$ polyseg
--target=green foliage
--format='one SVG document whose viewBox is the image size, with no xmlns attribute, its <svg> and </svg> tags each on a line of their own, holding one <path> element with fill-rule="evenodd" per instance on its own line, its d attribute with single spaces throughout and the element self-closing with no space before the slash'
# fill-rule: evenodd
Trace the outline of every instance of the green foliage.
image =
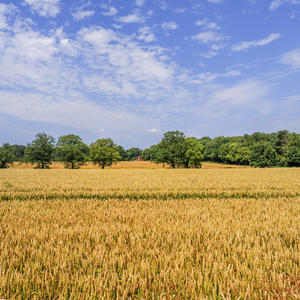
<svg viewBox="0 0 300 300">
<path fill-rule="evenodd" d="M 281 130 L 283 131 L 278 131 L 277 134 L 275 144 L 275 149 L 279 155 L 285 157 L 286 147 L 288 144 L 289 137 L 288 135 L 288 131 L 286 130 Z"/>
<path fill-rule="evenodd" d="M 193 167 L 197 168 L 200 167 L 204 157 L 203 152 L 204 147 L 197 139 L 193 138 L 185 138 L 185 136 L 182 132 L 176 131 L 171 131 L 165 133 L 161 141 L 156 148 L 152 147 L 155 151 L 155 156 L 154 161 L 157 163 L 164 163 L 168 164 L 171 168 L 180 167 L 188 168 Z"/>
<path fill-rule="evenodd" d="M 126 156 L 127 158 L 125 150 L 122 146 L 118 145 L 120 146 L 117 146 L 119 153 L 120 157 L 121 155 L 121 160 L 124 161 L 126 161 Z"/>
<path fill-rule="evenodd" d="M 15 156 L 15 161 L 22 161 L 24 157 L 25 153 L 26 146 L 22 145 L 14 145 L 10 147 L 13 147 Z"/>
<path fill-rule="evenodd" d="M 162 139 L 160 143 L 158 145 L 158 150 L 156 153 L 155 162 L 158 163 L 164 163 L 168 164 L 171 168 L 179 167 L 184 163 L 184 159 L 186 150 L 185 137 L 184 133 L 177 131 L 169 131 L 164 134 Z"/>
<path fill-rule="evenodd" d="M 109 138 L 105 139 L 99 139 L 94 143 L 91 144 L 89 148 L 90 148 L 90 158 L 94 164 L 99 164 L 97 165 L 101 166 L 103 170 L 106 166 L 110 166 L 115 163 L 121 160 L 121 157 L 119 153 L 119 149 L 117 145 Z"/>
<path fill-rule="evenodd" d="M 204 157 L 203 153 L 204 147 L 196 138 L 192 138 L 190 137 L 185 139 L 185 145 L 186 149 L 184 161 L 184 165 L 187 169 L 188 168 L 190 167 L 197 168 L 201 167 L 201 162 L 203 161 Z"/>
<path fill-rule="evenodd" d="M 255 142 L 251 149 L 250 156 L 250 165 L 256 167 L 271 167 L 276 165 L 276 152 L 269 142 Z"/>
<path fill-rule="evenodd" d="M 3 143 L 3 145 L 4 146 L 0 147 L 0 168 L 9 168 L 9 164 L 12 164 L 15 158 L 14 150 L 13 146 L 12 148 L 9 143 Z"/>
<path fill-rule="evenodd" d="M 77 169 L 81 167 L 80 166 L 84 165 L 89 153 L 89 149 L 87 145 L 83 143 L 81 138 L 79 136 L 71 134 L 61 136 L 58 140 L 56 147 L 56 154 L 59 160 L 65 164 L 65 168 L 73 169 Z"/>
<path fill-rule="evenodd" d="M 300 147 L 294 146 L 290 146 L 287 151 L 286 154 L 286 160 L 289 167 L 300 167 Z"/>
<path fill-rule="evenodd" d="M 157 151 L 158 151 L 158 147 L 157 145 L 153 145 L 149 148 L 145 148 L 147 149 L 143 150 L 142 157 L 143 160 L 146 161 L 150 161 L 155 160 L 155 156 Z"/>
<path fill-rule="evenodd" d="M 217 162 L 221 162 L 220 158 L 219 157 L 219 148 L 220 148 L 222 144 L 229 142 L 229 139 L 222 136 L 218 137 L 217 137 L 206 143 L 206 144 L 204 152 L 204 159 L 207 161 Z"/>
<path fill-rule="evenodd" d="M 250 156 L 250 148 L 248 147 L 240 147 L 239 149 L 238 147 L 235 158 L 237 163 L 243 165 L 247 165 L 249 164 Z"/>
<path fill-rule="evenodd" d="M 126 161 L 129 161 L 136 160 L 137 157 L 142 155 L 142 150 L 138 148 L 134 147 L 131 148 L 125 151 L 126 159 Z"/>
<path fill-rule="evenodd" d="M 25 150 L 26 158 L 26 162 L 30 162 L 32 164 L 36 164 L 38 165 L 34 168 L 39 168 L 43 169 L 45 168 L 49 168 L 52 163 L 51 161 L 55 150 L 54 145 L 54 141 L 55 141 L 53 137 L 46 134 L 47 133 L 41 132 L 43 133 L 39 133 L 35 136 L 36 138 L 32 143 L 28 143 L 26 148 Z"/>
</svg>

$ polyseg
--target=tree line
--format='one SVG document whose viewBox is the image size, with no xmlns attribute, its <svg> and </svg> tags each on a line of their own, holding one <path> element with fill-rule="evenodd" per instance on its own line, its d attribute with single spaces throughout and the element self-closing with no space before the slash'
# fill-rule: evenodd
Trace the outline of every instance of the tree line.
<svg viewBox="0 0 300 300">
<path fill-rule="evenodd" d="M 159 143 L 143 150 L 134 147 L 126 150 L 121 146 L 116 145 L 110 138 L 103 139 L 99 139 L 95 142 L 87 146 L 78 135 L 70 134 L 59 137 L 56 145 L 53 137 L 43 132 L 36 135 L 34 140 L 26 146 L 22 145 L 11 145 L 5 142 L 0 149 L 0 168 L 7 168 L 14 162 L 30 163 L 35 165 L 36 168 L 49 168 L 53 161 L 62 162 L 65 166 L 65 168 L 76 169 L 83 165 L 88 161 L 98 165 L 103 168 L 111 165 L 121 160 L 126 161 L 134 160 L 141 155 L 143 160 L 166 164 L 172 168 L 200 168 L 203 161 L 231 164 L 244 165 L 248 165 L 256 167 L 300 167 L 300 134 L 283 130 L 276 133 L 266 133 L 256 132 L 251 135 L 246 134 L 242 136 L 228 137 L 219 136 L 213 139 L 206 136 L 199 139 L 185 136 L 184 132 L 174 131 L 169 131 L 165 133 Z"/>
<path fill-rule="evenodd" d="M 212 139 L 207 136 L 197 139 L 192 139 L 193 143 L 200 143 L 202 151 L 198 145 L 196 151 L 192 146 L 193 152 L 201 152 L 202 158 L 199 153 L 197 154 L 201 160 L 208 162 L 242 165 L 247 165 L 257 167 L 300 167 L 300 134 L 292 132 L 293 133 L 283 130 L 276 133 L 266 133 L 256 132 L 250 135 L 246 134 L 242 136 L 227 137 L 221 136 Z M 172 167 L 181 166 L 188 167 L 189 165 L 193 166 L 192 160 L 187 164 L 187 157 L 190 147 L 187 143 L 191 138 L 186 138 L 183 133 L 177 131 L 164 134 L 162 141 L 158 144 L 144 150 L 142 156 L 144 160 L 150 159 L 158 163 L 160 162 L 167 163 Z M 186 156 L 180 154 L 187 150 Z"/>
</svg>

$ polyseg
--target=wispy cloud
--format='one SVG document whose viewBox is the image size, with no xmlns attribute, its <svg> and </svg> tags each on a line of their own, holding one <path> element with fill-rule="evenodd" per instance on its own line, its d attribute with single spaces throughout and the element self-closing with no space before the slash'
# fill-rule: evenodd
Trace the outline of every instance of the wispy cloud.
<svg viewBox="0 0 300 300">
<path fill-rule="evenodd" d="M 33 12 L 37 12 L 40 15 L 44 17 L 56 17 L 60 12 L 59 4 L 59 0 L 24 0 L 24 3 L 28 4 L 31 8 Z"/>
<path fill-rule="evenodd" d="M 225 1 L 223 0 L 206 0 L 210 3 L 222 3 Z"/>
<path fill-rule="evenodd" d="M 124 23 L 141 23 L 145 22 L 145 18 L 141 16 L 136 13 L 135 13 L 133 14 L 132 14 L 125 16 L 119 18 L 120 21 Z"/>
<path fill-rule="evenodd" d="M 82 19 L 87 18 L 94 15 L 94 11 L 92 10 L 87 10 L 85 11 L 79 10 L 74 13 L 72 13 L 72 15 L 75 21 L 78 21 Z"/>
<path fill-rule="evenodd" d="M 288 65 L 290 65 L 295 68 L 299 68 L 300 66 L 300 48 L 293 50 L 286 53 L 280 58 L 280 63 Z"/>
<path fill-rule="evenodd" d="M 152 129 L 148 129 L 147 132 L 150 133 L 157 134 L 161 134 L 161 131 L 159 129 L 155 128 L 150 128 Z"/>
<path fill-rule="evenodd" d="M 176 22 L 166 22 L 161 25 L 162 29 L 167 30 L 174 30 L 178 28 L 178 26 Z"/>
<path fill-rule="evenodd" d="M 273 0 L 270 5 L 269 9 L 272 10 L 273 10 L 285 4 L 292 4 L 290 5 L 300 4 L 300 1 L 298 0 Z"/>
<path fill-rule="evenodd" d="M 205 19 L 197 21 L 196 24 L 197 26 L 201 26 L 206 29 L 211 30 L 220 30 L 220 28 L 216 23 L 212 22 L 210 22 L 206 17 Z"/>
<path fill-rule="evenodd" d="M 212 31 L 207 31 L 205 32 L 201 32 L 198 34 L 193 36 L 192 38 L 193 40 L 197 40 L 201 42 L 206 44 L 208 43 L 217 42 L 228 39 L 227 37 L 219 33 Z"/>
<path fill-rule="evenodd" d="M 277 39 L 279 39 L 281 35 L 278 33 L 271 33 L 267 38 L 259 40 L 253 41 L 248 42 L 246 41 L 236 44 L 231 47 L 233 51 L 241 51 L 246 50 L 253 47 L 263 46 L 268 44 L 272 42 Z"/>
<path fill-rule="evenodd" d="M 138 32 L 137 39 L 142 40 L 144 40 L 146 42 L 152 42 L 156 40 L 156 38 L 152 31 L 150 27 L 146 26 L 147 27 L 143 27 L 138 30 Z"/>
<path fill-rule="evenodd" d="M 3 29 L 10 29 L 7 20 L 7 15 L 13 15 L 18 10 L 17 7 L 12 4 L 7 5 L 2 3 L 0 3 L 0 30 Z"/>
<path fill-rule="evenodd" d="M 106 11 L 102 13 L 104 16 L 115 16 L 118 12 L 118 10 L 114 7 L 109 7 L 105 6 L 106 10 Z"/>
<path fill-rule="evenodd" d="M 136 0 L 136 5 L 139 6 L 143 6 L 145 4 L 145 0 Z"/>
</svg>

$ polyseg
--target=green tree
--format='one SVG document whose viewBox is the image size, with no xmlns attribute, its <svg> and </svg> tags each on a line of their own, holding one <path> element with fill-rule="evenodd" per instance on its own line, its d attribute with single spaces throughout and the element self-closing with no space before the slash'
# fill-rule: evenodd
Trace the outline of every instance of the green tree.
<svg viewBox="0 0 300 300">
<path fill-rule="evenodd" d="M 22 145 L 12 145 L 14 146 L 10 146 L 14 149 L 15 159 L 17 161 L 22 161 L 23 157 L 24 158 L 26 146 Z"/>
<path fill-rule="evenodd" d="M 46 168 L 50 168 L 51 163 L 52 164 L 51 160 L 52 160 L 55 149 L 54 144 L 55 141 L 53 137 L 46 134 L 47 133 L 41 132 L 43 133 L 39 133 L 35 136 L 36 138 L 32 143 L 28 143 L 26 148 L 25 150 L 26 158 L 26 162 L 30 162 L 32 164 L 36 164 L 38 165 L 34 168 L 39 168 L 43 169 Z"/>
<path fill-rule="evenodd" d="M 292 146 L 290 147 L 289 147 L 286 153 L 286 161 L 289 167 L 300 167 L 300 147 Z"/>
<path fill-rule="evenodd" d="M 204 149 L 204 146 L 195 138 L 189 137 L 185 139 L 185 147 L 186 149 L 184 163 L 184 167 L 187 168 L 192 167 L 197 168 L 201 167 L 201 162 L 203 161 L 204 157 L 203 153 Z"/>
<path fill-rule="evenodd" d="M 219 136 L 206 143 L 204 153 L 204 157 L 205 161 L 217 162 L 221 162 L 221 160 L 219 157 L 219 149 L 221 146 L 222 145 L 228 142 L 229 142 L 229 138 L 223 137 L 224 136 Z"/>
<path fill-rule="evenodd" d="M 125 150 L 122 146 L 118 145 L 120 146 L 117 146 L 119 153 L 120 157 L 121 155 L 121 160 L 124 161 L 126 161 L 126 154 Z"/>
<path fill-rule="evenodd" d="M 3 145 L 4 146 L 0 147 L 0 168 L 8 168 L 10 167 L 9 164 L 12 164 L 15 158 L 14 149 L 15 148 L 11 147 L 9 143 L 3 143 Z"/>
<path fill-rule="evenodd" d="M 288 145 L 286 148 L 286 161 L 288 166 L 291 167 L 300 167 L 300 134 L 294 133 L 294 132 L 289 135 L 289 140 Z"/>
<path fill-rule="evenodd" d="M 59 160 L 64 163 L 65 167 L 71 169 L 76 169 L 80 168 L 80 166 L 84 165 L 87 159 L 89 153 L 89 149 L 87 145 L 83 143 L 81 138 L 78 136 L 73 134 L 70 134 L 59 137 L 56 147 L 56 154 Z"/>
<path fill-rule="evenodd" d="M 90 146 L 90 157 L 91 161 L 95 164 L 97 164 L 102 167 L 103 170 L 106 166 L 110 166 L 115 163 L 116 163 L 121 160 L 121 155 L 120 157 L 118 146 L 109 138 L 105 139 L 98 139 L 94 144 L 93 142 Z"/>
<path fill-rule="evenodd" d="M 276 164 L 276 160 L 277 156 L 276 151 L 271 145 L 269 142 L 257 142 L 251 147 L 250 158 L 250 165 L 256 167 L 266 167 L 275 166 Z"/>
<path fill-rule="evenodd" d="M 186 150 L 185 137 L 184 133 L 177 131 L 171 131 L 164 133 L 163 137 L 161 141 L 158 145 L 158 150 L 156 153 L 154 162 L 158 163 L 164 163 L 168 164 L 171 168 L 180 167 L 184 163 Z"/>
<path fill-rule="evenodd" d="M 247 165 L 249 164 L 250 154 L 250 148 L 248 147 L 241 147 L 237 149 L 237 152 L 235 157 L 238 164 L 243 165 Z"/>
<path fill-rule="evenodd" d="M 285 157 L 286 147 L 288 144 L 289 139 L 288 132 L 287 130 L 282 130 L 277 132 L 275 148 L 278 154 L 284 157 Z"/>
<path fill-rule="evenodd" d="M 129 161 L 136 160 L 137 157 L 142 155 L 142 150 L 138 148 L 133 147 L 131 148 L 127 150 L 126 149 L 125 155 L 126 153 L 126 161 Z"/>
<path fill-rule="evenodd" d="M 151 145 L 153 146 L 149 146 L 151 147 L 149 148 L 144 149 L 142 155 L 142 159 L 145 161 L 151 161 L 155 159 L 156 152 L 158 151 L 158 146 L 156 145 Z"/>
</svg>

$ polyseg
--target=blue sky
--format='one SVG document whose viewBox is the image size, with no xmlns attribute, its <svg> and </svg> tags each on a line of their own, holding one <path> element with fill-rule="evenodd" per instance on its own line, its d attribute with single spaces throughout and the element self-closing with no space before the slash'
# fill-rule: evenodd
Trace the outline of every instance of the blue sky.
<svg viewBox="0 0 300 300">
<path fill-rule="evenodd" d="M 99 138 L 109 137 L 125 148 L 138 147 L 143 149 L 159 142 L 164 132 L 174 130 L 182 131 L 188 136 L 233 136 L 256 132 L 274 132 L 285 129 L 300 133 L 300 0 L 243 0 L 239 1 L 221 0 L 184 1 L 142 0 L 113 1 L 89 0 L 32 0 L 0 1 L 0 142 L 23 144 L 33 141 L 35 134 L 43 131 L 55 137 L 70 133 L 78 134 L 87 145 Z"/>
</svg>

